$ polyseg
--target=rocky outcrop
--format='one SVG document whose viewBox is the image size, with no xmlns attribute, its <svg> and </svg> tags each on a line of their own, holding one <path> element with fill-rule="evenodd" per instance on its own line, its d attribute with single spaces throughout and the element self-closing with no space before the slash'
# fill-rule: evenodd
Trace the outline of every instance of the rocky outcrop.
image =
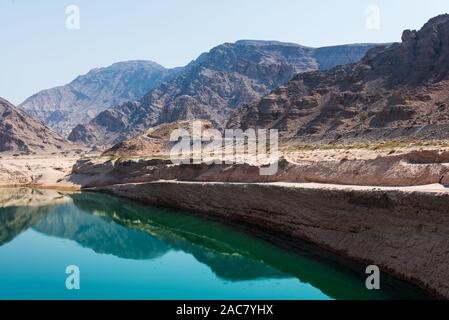
<svg viewBox="0 0 449 320">
<path fill-rule="evenodd" d="M 40 92 L 30 97 L 19 106 L 29 114 L 40 119 L 50 127 L 61 134 L 68 135 L 77 124 L 84 124 L 106 109 L 130 101 L 138 100 L 149 91 L 175 74 L 178 70 L 169 70 L 151 61 L 129 61 L 117 63 L 105 68 L 94 69 L 85 75 L 79 76 L 69 84 Z"/>
<path fill-rule="evenodd" d="M 260 41 L 239 41 L 221 45 L 202 55 L 171 80 L 163 83 L 149 92 L 137 103 L 127 103 L 121 106 L 104 111 L 86 125 L 77 126 L 69 136 L 69 140 L 89 144 L 112 145 L 134 136 L 153 126 L 163 123 L 194 119 L 206 119 L 221 127 L 225 124 L 230 113 L 239 106 L 250 103 L 290 80 L 296 73 L 327 68 L 340 64 L 359 60 L 372 45 L 352 45 L 315 49 L 287 43 Z"/>
<path fill-rule="evenodd" d="M 19 153 L 43 153 L 63 151 L 74 146 L 54 132 L 39 121 L 31 117 L 27 114 L 4 99 L 0 98 L 0 152 Z"/>
<path fill-rule="evenodd" d="M 161 180 L 168 180 L 206 182 L 261 183 L 272 182 L 283 182 L 300 183 L 311 182 L 329 184 L 400 187 L 436 184 L 449 185 L 449 153 L 436 151 L 416 151 L 408 153 L 368 159 L 321 161 L 304 161 L 292 162 L 284 159 L 279 162 L 277 174 L 270 176 L 260 176 L 260 167 L 256 165 L 244 164 L 229 165 L 221 164 L 199 164 L 173 165 L 170 160 L 144 160 L 114 159 L 108 160 L 104 159 L 79 160 L 73 168 L 71 177 L 71 181 L 84 187 L 90 187 L 119 184 L 151 182 Z"/>
<path fill-rule="evenodd" d="M 449 35 L 449 15 L 443 15 L 430 20 L 420 31 L 405 31 L 401 43 L 371 49 L 363 59 L 358 63 L 337 67 L 324 72 L 320 71 L 300 74 L 287 84 L 256 102 L 240 109 L 231 118 L 227 126 L 234 128 L 275 128 L 281 130 L 284 138 L 305 141 L 318 141 L 324 137 L 330 141 L 340 141 L 348 138 L 361 141 L 367 134 L 374 139 L 389 138 L 397 132 L 400 138 L 408 138 L 407 132 L 413 133 L 418 137 L 422 128 L 426 128 L 428 134 L 423 138 L 432 138 L 432 131 L 443 137 L 448 137 L 439 128 L 449 124 Z"/>
</svg>

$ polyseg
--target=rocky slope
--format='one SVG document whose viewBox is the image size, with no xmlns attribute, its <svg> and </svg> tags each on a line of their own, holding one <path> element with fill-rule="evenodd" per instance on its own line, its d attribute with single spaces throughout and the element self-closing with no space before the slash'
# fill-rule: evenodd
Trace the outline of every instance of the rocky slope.
<svg viewBox="0 0 449 320">
<path fill-rule="evenodd" d="M 39 121 L 31 117 L 23 111 L 0 97 L 0 152 L 35 153 L 43 153 L 63 151 L 72 145 Z"/>
<path fill-rule="evenodd" d="M 193 125 L 193 121 L 189 120 L 186 120 L 166 123 L 150 128 L 143 133 L 121 142 L 115 145 L 103 153 L 104 156 L 121 157 L 163 157 L 167 158 L 170 153 L 170 149 L 174 143 L 170 141 L 170 137 L 171 133 L 178 129 L 186 131 L 193 135 L 192 129 Z M 200 121 L 200 127 L 202 131 L 213 128 L 213 124 L 209 121 Z M 196 138 L 201 141 L 201 136 Z"/>
<path fill-rule="evenodd" d="M 89 144 L 113 144 L 119 142 L 158 124 L 189 119 L 208 119 L 218 125 L 224 125 L 230 113 L 239 106 L 250 103 L 290 80 L 296 73 L 327 68 L 340 64 L 359 60 L 374 45 L 351 45 L 316 49 L 288 43 L 257 41 L 239 41 L 221 45 L 202 55 L 190 64 L 178 75 L 170 81 L 163 83 L 148 93 L 138 102 L 129 102 L 101 113 L 88 124 L 77 126 L 69 136 L 69 140 Z"/>
<path fill-rule="evenodd" d="M 105 68 L 94 69 L 85 75 L 80 76 L 69 84 L 40 92 L 32 96 L 19 106 L 28 113 L 40 119 L 52 128 L 63 134 L 68 134 L 79 123 L 86 123 L 102 111 L 125 102 L 139 99 L 150 90 L 173 75 L 177 70 L 169 70 L 151 61 L 130 61 L 117 63 Z"/>
<path fill-rule="evenodd" d="M 432 19 L 419 31 L 404 31 L 401 43 L 371 49 L 363 59 L 358 63 L 337 67 L 327 71 L 312 72 L 299 75 L 287 84 L 256 102 L 237 111 L 228 123 L 229 127 L 247 128 L 251 127 L 274 128 L 281 130 L 285 137 L 308 141 L 348 139 L 363 139 L 367 136 L 374 140 L 378 139 L 403 138 L 411 135 L 423 138 L 449 138 L 448 126 L 449 118 L 449 15 L 443 15 Z M 427 134 L 420 134 L 421 130 Z"/>
</svg>

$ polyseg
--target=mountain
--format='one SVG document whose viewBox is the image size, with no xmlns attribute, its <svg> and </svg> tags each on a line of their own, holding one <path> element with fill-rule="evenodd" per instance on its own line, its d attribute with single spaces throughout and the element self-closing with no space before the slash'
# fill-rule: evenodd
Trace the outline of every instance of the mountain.
<svg viewBox="0 0 449 320">
<path fill-rule="evenodd" d="M 25 153 L 40 152 L 51 152 L 62 151 L 69 146 L 69 143 L 42 123 L 31 117 L 23 111 L 0 97 L 0 152 L 21 152 Z"/>
<path fill-rule="evenodd" d="M 171 80 L 163 83 L 149 92 L 139 102 L 130 102 L 104 111 L 86 125 L 78 125 L 69 136 L 69 140 L 89 144 L 111 144 L 122 141 L 151 127 L 159 124 L 181 120 L 200 119 L 210 120 L 219 126 L 223 126 L 231 113 L 239 106 L 253 102 L 291 79 L 297 73 L 328 68 L 337 65 L 359 60 L 373 45 L 365 44 L 331 47 L 315 49 L 294 44 L 269 41 L 242 40 L 235 43 L 225 43 L 202 55 Z"/>
<path fill-rule="evenodd" d="M 233 128 L 247 128 L 254 127 L 279 129 L 285 137 L 307 141 L 331 141 L 342 140 L 415 138 L 436 139 L 449 138 L 449 14 L 432 18 L 420 31 L 405 30 L 403 34 L 401 43 L 378 47 L 370 50 L 364 58 L 358 63 L 337 67 L 327 71 L 318 71 L 301 74 L 283 86 L 256 102 L 248 105 L 235 112 L 227 126 Z"/>
<path fill-rule="evenodd" d="M 40 92 L 32 96 L 19 106 L 29 114 L 40 119 L 49 126 L 60 133 L 67 135 L 78 123 L 86 123 L 103 110 L 125 102 L 139 99 L 150 90 L 176 73 L 176 69 L 169 70 L 151 61 L 130 61 L 117 63 L 105 68 L 94 69 L 85 75 L 79 76 L 69 84 Z"/>
</svg>

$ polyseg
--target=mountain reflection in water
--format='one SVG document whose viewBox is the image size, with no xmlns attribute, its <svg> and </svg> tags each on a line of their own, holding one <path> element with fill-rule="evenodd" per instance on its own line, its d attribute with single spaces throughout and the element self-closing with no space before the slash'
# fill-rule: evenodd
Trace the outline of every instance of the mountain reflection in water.
<svg viewBox="0 0 449 320">
<path fill-rule="evenodd" d="M 299 299 L 368 299 L 421 298 L 422 294 L 414 288 L 383 275 L 382 291 L 368 291 L 364 285 L 364 274 L 362 266 L 347 265 L 323 259 L 315 252 L 290 252 L 258 238 L 219 223 L 188 214 L 147 207 L 106 195 L 86 193 L 66 193 L 28 189 L 0 190 L 0 259 L 9 257 L 13 261 L 26 260 L 25 256 L 16 257 L 18 249 L 12 250 L 16 242 L 22 252 L 40 244 L 18 240 L 29 232 L 37 232 L 53 241 L 60 239 L 76 243 L 90 252 L 88 257 L 89 267 L 95 268 L 95 260 L 106 255 L 135 264 L 126 266 L 131 270 L 141 266 L 137 262 L 152 263 L 170 263 L 163 260 L 173 254 L 184 259 L 185 255 L 193 257 L 188 264 L 176 265 L 176 261 L 165 266 L 167 270 L 178 268 L 194 277 L 201 269 L 202 275 L 194 279 L 201 290 L 206 290 L 211 282 L 211 292 L 199 292 L 197 297 L 208 299 L 242 298 Z M 155 284 L 154 279 L 166 279 L 167 274 L 151 274 L 154 278 L 148 286 L 140 273 L 124 272 L 120 287 L 112 287 L 108 283 L 95 283 L 96 293 L 91 293 L 87 298 L 104 298 L 103 289 L 108 291 L 107 298 L 191 298 L 187 292 L 191 289 L 173 279 L 173 283 L 166 281 Z M 8 298 L 9 292 L 2 292 L 1 280 L 7 281 L 8 266 L 0 265 L 0 298 Z M 19 288 L 18 297 L 29 297 L 26 286 L 8 284 L 13 288 Z M 51 298 L 67 298 L 66 293 L 59 295 L 49 282 L 48 289 Z M 141 291 L 146 288 L 150 290 L 153 285 L 158 288 L 166 289 L 163 294 L 152 293 L 148 295 Z M 35 264 L 52 264 L 52 255 L 48 257 L 41 257 Z M 110 260 L 110 269 L 119 268 L 118 260 Z M 274 284 L 279 287 L 279 294 L 271 289 Z M 262 295 L 251 295 L 251 290 L 260 291 Z M 150 276 L 150 265 L 147 272 L 143 269 L 142 274 Z M 209 271 L 203 271 L 202 266 L 207 266 Z M 116 283 L 118 279 L 111 279 L 111 283 Z M 250 288 L 246 296 L 244 288 Z M 133 290 L 140 291 L 135 297 Z M 66 251 L 73 250 L 67 245 Z"/>
</svg>

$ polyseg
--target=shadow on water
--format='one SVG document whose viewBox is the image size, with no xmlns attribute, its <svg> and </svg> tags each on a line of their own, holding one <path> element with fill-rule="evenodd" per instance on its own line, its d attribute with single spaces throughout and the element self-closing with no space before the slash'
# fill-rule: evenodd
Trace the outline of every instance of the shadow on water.
<svg viewBox="0 0 449 320">
<path fill-rule="evenodd" d="M 330 297 L 336 299 L 409 299 L 426 298 L 425 294 L 411 286 L 382 274 L 382 290 L 370 291 L 365 288 L 365 275 L 362 266 L 335 259 L 315 248 L 298 251 L 288 250 L 232 227 L 194 215 L 143 206 L 128 201 L 105 195 L 87 193 L 63 194 L 52 194 L 52 202 L 47 194 L 40 195 L 49 201 L 36 205 L 28 205 L 26 198 L 30 196 L 29 191 L 21 191 L 14 201 L 8 200 L 11 205 L 0 206 L 0 246 L 11 240 L 26 229 L 31 228 L 46 235 L 71 240 L 100 254 L 108 254 L 125 259 L 142 260 L 150 260 L 163 256 L 172 250 L 179 251 L 192 255 L 197 261 L 208 266 L 216 276 L 224 280 L 237 282 L 241 281 L 263 279 L 281 279 L 296 278 L 317 288 Z"/>
</svg>

